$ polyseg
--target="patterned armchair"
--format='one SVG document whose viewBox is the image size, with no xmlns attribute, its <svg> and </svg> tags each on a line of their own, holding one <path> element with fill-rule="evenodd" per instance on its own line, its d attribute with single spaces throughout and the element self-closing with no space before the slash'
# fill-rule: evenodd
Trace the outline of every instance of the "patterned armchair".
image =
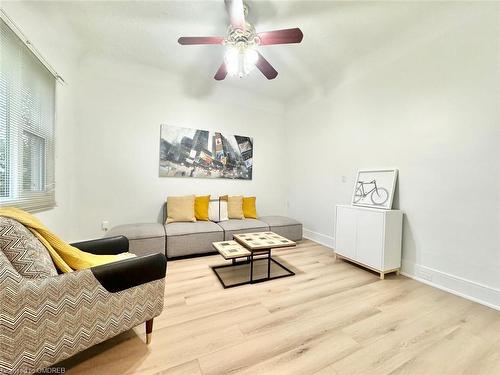
<svg viewBox="0 0 500 375">
<path fill-rule="evenodd" d="M 166 259 L 162 253 L 123 260 L 113 263 L 64 274 L 58 274 L 48 252 L 34 235 L 17 221 L 0 216 L 0 373 L 31 373 L 59 362 L 89 347 L 106 340 L 139 324 L 146 322 L 146 335 L 148 343 L 151 335 L 153 318 L 159 315 L 163 308 Z M 123 236 L 72 244 L 82 250 L 96 254 L 115 254 L 128 251 L 128 240 Z"/>
</svg>

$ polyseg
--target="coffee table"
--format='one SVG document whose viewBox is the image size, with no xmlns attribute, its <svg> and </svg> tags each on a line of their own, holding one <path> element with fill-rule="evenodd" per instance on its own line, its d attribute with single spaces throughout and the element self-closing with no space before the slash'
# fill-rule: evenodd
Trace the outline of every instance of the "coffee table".
<svg viewBox="0 0 500 375">
<path fill-rule="evenodd" d="M 213 246 L 221 255 L 226 260 L 231 260 L 231 264 L 220 265 L 211 267 L 224 288 L 234 287 L 248 284 L 252 284 L 295 275 L 295 273 L 271 256 L 272 249 L 297 246 L 295 242 L 288 239 L 273 232 L 267 232 L 262 232 L 239 234 L 233 235 L 234 241 L 228 241 L 214 242 Z M 218 271 L 230 267 L 240 267 L 245 264 L 249 264 L 248 279 L 230 284 L 226 284 Z M 258 278 L 254 277 L 255 262 L 260 260 L 267 260 L 267 272 L 266 276 Z M 271 276 L 271 265 L 273 264 L 282 272 L 275 276 Z"/>
</svg>

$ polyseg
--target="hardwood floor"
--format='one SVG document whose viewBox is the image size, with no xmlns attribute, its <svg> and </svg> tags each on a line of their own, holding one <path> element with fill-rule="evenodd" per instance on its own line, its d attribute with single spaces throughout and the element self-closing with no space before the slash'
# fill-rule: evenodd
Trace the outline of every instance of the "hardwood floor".
<svg viewBox="0 0 500 375">
<path fill-rule="evenodd" d="M 422 284 L 402 276 L 390 275 L 384 280 L 379 280 L 378 275 L 343 261 L 335 261 L 331 250 L 305 239 L 297 248 L 278 250 L 272 253 L 299 270 L 296 276 L 224 290 L 208 266 L 225 263 L 219 255 L 171 262 L 168 266 L 164 313 L 155 319 L 152 344 L 145 346 L 145 330 L 143 325 L 88 350 L 66 361 L 67 374 L 184 374 L 188 375 L 237 374 L 437 374 L 500 374 L 500 312 Z"/>
</svg>

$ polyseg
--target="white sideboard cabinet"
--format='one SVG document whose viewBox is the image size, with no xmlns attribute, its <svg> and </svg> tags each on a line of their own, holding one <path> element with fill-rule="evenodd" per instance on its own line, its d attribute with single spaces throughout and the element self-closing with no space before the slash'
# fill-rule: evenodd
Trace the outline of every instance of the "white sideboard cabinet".
<svg viewBox="0 0 500 375">
<path fill-rule="evenodd" d="M 387 273 L 395 272 L 399 273 L 401 265 L 402 230 L 403 213 L 399 210 L 385 210 L 354 206 L 346 205 L 337 205 L 336 209 L 335 232 L 335 253 L 337 257 L 346 259 L 379 273 L 382 280 Z"/>
</svg>

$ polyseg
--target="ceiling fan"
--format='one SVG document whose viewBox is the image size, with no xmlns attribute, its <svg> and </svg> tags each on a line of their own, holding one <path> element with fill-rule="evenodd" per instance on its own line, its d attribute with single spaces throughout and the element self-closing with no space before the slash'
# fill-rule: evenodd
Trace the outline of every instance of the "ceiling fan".
<svg viewBox="0 0 500 375">
<path fill-rule="evenodd" d="M 227 37 L 180 37 L 177 42 L 182 45 L 203 45 L 210 44 L 227 46 L 224 61 L 214 76 L 215 80 L 224 80 L 228 74 L 242 77 L 250 72 L 256 66 L 268 80 L 275 79 L 278 73 L 270 63 L 257 51 L 256 46 L 262 46 L 279 44 L 300 43 L 303 38 L 303 32 L 298 28 L 284 29 L 257 33 L 253 25 L 244 19 L 248 12 L 248 6 L 241 0 L 225 0 L 226 10 L 228 11 L 230 19 L 230 24 Z"/>
</svg>

